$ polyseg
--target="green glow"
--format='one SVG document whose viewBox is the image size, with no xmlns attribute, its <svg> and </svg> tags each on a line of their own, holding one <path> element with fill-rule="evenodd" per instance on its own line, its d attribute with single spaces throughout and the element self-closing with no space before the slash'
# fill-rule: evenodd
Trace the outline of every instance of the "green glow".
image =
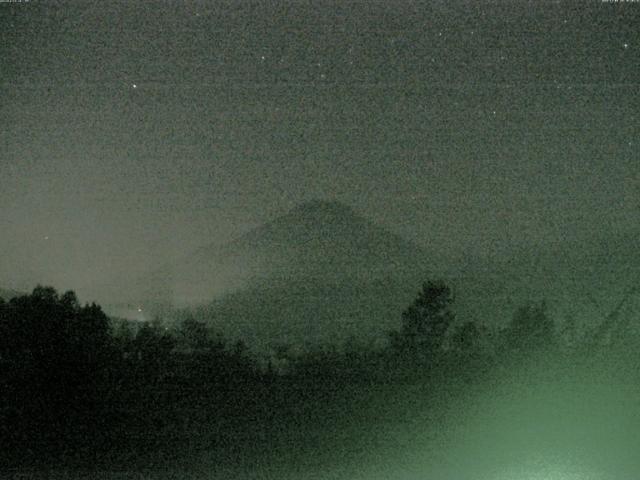
<svg viewBox="0 0 640 480">
<path fill-rule="evenodd" d="M 587 472 L 586 469 L 577 467 L 573 465 L 569 466 L 555 461 L 551 461 L 543 459 L 539 459 L 538 461 L 530 463 L 526 462 L 519 466 L 507 469 L 496 476 L 494 480 L 589 480 L 599 478 L 594 472 Z"/>
</svg>

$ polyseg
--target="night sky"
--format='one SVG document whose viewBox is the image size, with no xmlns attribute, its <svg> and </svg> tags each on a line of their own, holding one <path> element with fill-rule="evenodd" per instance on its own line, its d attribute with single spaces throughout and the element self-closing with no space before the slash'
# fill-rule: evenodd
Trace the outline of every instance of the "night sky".
<svg viewBox="0 0 640 480">
<path fill-rule="evenodd" d="M 131 275 L 205 244 L 221 244 L 309 199 L 335 199 L 407 238 L 447 254 L 508 254 L 512 249 L 544 247 L 561 243 L 580 245 L 637 232 L 639 199 L 640 2 L 473 1 L 279 2 L 0 2 L 0 286 L 26 288 L 38 282 L 79 290 L 113 277 Z"/>
</svg>

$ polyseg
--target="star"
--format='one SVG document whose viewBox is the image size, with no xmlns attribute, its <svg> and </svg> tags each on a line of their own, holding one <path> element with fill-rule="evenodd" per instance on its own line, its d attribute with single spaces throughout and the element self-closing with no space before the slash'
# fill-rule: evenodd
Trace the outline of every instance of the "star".
<svg viewBox="0 0 640 480">
<path fill-rule="evenodd" d="M 624 43 L 623 46 L 624 49 L 626 49 L 630 46 L 629 45 L 628 43 Z"/>
<path fill-rule="evenodd" d="M 133 83 L 135 84 L 132 84 L 132 88 L 135 89 L 137 89 L 138 85 L 137 87 L 137 84 Z"/>
</svg>

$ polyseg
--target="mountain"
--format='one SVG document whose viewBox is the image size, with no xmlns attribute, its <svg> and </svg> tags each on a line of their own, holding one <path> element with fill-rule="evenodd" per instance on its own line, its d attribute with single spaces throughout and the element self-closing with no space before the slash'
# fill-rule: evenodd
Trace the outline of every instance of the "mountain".
<svg viewBox="0 0 640 480">
<path fill-rule="evenodd" d="M 345 205 L 336 202 L 314 201 L 300 205 L 284 215 L 250 232 L 219 250 L 205 248 L 192 255 L 185 264 L 191 280 L 186 289 L 192 292 L 221 270 L 232 275 L 226 284 L 235 287 L 198 310 L 199 317 L 213 322 L 217 328 L 229 336 L 245 338 L 254 346 L 291 342 L 326 343 L 340 343 L 352 335 L 371 340 L 398 324 L 400 313 L 415 295 L 420 283 L 432 268 L 428 253 L 421 248 L 374 224 Z"/>
<path fill-rule="evenodd" d="M 229 337 L 246 339 L 252 346 L 279 343 L 340 343 L 353 335 L 361 339 L 380 339 L 385 331 L 400 326 L 400 313 L 415 297 L 423 280 L 442 277 L 454 288 L 456 309 L 461 321 L 474 320 L 497 326 L 508 322 L 517 308 L 528 301 L 546 300 L 557 322 L 573 317 L 585 324 L 593 325 L 602 319 L 601 311 L 608 311 L 624 293 L 640 269 L 640 257 L 635 236 L 612 236 L 585 246 L 569 244 L 530 246 L 510 255 L 483 259 L 471 256 L 443 266 L 439 256 L 425 247 L 419 246 L 375 224 L 347 206 L 337 202 L 313 201 L 301 205 L 223 246 L 206 246 L 139 279 L 132 285 L 122 285 L 121 304 L 109 313 L 129 318 L 149 319 L 156 313 L 175 312 L 176 308 L 189 308 L 192 313 Z"/>
<path fill-rule="evenodd" d="M 292 341 L 320 342 L 345 339 L 351 335 L 370 337 L 398 325 L 400 312 L 414 298 L 421 283 L 433 269 L 433 258 L 424 249 L 373 223 L 347 206 L 337 202 L 313 201 L 298 206 L 282 216 L 260 226 L 222 247 L 208 246 L 201 248 L 177 262 L 160 268 L 127 290 L 142 292 L 140 299 L 127 301 L 131 305 L 143 305 L 147 311 L 169 306 L 188 307 L 198 306 L 198 315 L 215 324 L 216 328 L 230 335 L 267 342 Z"/>
<path fill-rule="evenodd" d="M 254 230 L 228 245 L 219 252 L 204 249 L 196 253 L 190 260 L 190 264 L 207 265 L 207 259 L 215 259 L 214 265 L 222 260 L 231 261 L 235 266 L 242 265 L 243 278 L 262 279 L 297 279 L 302 278 L 369 279 L 373 276 L 393 274 L 403 275 L 416 269 L 416 260 L 424 261 L 428 256 L 419 247 L 380 227 L 354 212 L 351 208 L 336 202 L 314 201 L 298 206 L 285 215 Z"/>
</svg>

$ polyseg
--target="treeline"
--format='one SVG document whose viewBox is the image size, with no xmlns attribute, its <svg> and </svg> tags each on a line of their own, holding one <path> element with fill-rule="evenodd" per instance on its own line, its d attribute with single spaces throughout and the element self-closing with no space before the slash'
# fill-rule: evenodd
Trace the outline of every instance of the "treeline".
<svg viewBox="0 0 640 480">
<path fill-rule="evenodd" d="M 172 330 L 157 323 L 146 323 L 134 330 L 124 322 L 116 327 L 97 305 L 80 305 L 73 291 L 60 295 L 51 287 L 36 287 L 31 294 L 14 298 L 7 302 L 0 299 L 0 436 L 3 448 L 0 456 L 8 456 L 7 461 L 46 462 L 61 456 L 82 456 L 95 451 L 132 447 L 166 435 L 175 438 L 191 434 L 191 428 L 201 420 L 202 414 L 215 411 L 222 419 L 240 413 L 262 382 L 263 376 L 241 342 L 228 347 L 220 338 L 212 336 L 203 324 L 188 319 Z"/>
<path fill-rule="evenodd" d="M 157 321 L 135 327 L 127 322 L 113 323 L 96 304 L 81 305 L 72 291 L 59 295 L 53 288 L 37 287 L 31 294 L 4 301 L 0 299 L 0 433 L 7 462 L 49 461 L 53 458 L 95 458 L 96 452 L 118 452 L 135 456 L 139 449 L 161 451 L 160 446 L 201 436 L 214 448 L 228 449 L 242 437 L 255 435 L 256 424 L 265 430 L 296 416 L 302 405 L 328 403 L 340 396 L 380 385 L 424 379 L 436 372 L 450 378 L 478 379 L 497 366 L 509 365 L 527 358 L 567 354 L 571 345 L 557 330 L 543 303 L 522 306 L 504 329 L 497 331 L 476 323 L 456 321 L 452 290 L 443 282 L 426 282 L 413 302 L 401 315 L 398 330 L 388 333 L 388 346 L 381 348 L 365 347 L 354 338 L 343 346 L 303 351 L 281 344 L 269 358 L 258 360 L 242 342 L 230 343 L 190 316 L 173 326 Z"/>
</svg>

